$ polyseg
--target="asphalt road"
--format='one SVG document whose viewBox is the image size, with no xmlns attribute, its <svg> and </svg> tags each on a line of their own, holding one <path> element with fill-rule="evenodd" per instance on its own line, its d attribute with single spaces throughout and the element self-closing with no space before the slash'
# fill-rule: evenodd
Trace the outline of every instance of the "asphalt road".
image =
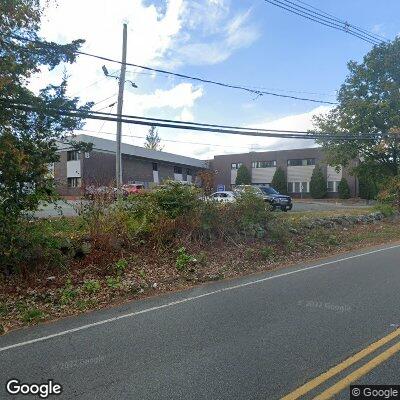
<svg viewBox="0 0 400 400">
<path fill-rule="evenodd" d="M 63 394 L 58 398 L 75 399 L 250 399 L 278 399 L 288 394 L 364 349 L 368 354 L 340 371 L 308 392 L 304 398 L 312 398 L 340 382 L 352 372 L 362 373 L 356 383 L 377 384 L 400 384 L 399 365 L 399 352 L 393 352 L 392 346 L 400 343 L 400 331 L 396 330 L 400 320 L 400 244 L 343 255 L 313 263 L 228 281 L 211 283 L 183 292 L 166 295 L 11 333 L 0 338 L 0 398 L 30 398 L 5 395 L 5 384 L 8 379 L 17 378 L 24 382 L 42 382 L 52 378 L 63 386 Z M 372 351 L 368 350 L 370 345 L 390 334 L 394 337 Z M 349 399 L 349 391 L 345 387 L 335 398 Z M 393 353 L 386 361 L 378 362 L 386 350 Z M 374 366 L 369 373 L 366 367 L 367 362 Z"/>
</svg>

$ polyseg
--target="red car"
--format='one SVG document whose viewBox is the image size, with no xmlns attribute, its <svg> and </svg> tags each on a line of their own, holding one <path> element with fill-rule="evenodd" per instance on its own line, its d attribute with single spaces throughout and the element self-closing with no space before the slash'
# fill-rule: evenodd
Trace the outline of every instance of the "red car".
<svg viewBox="0 0 400 400">
<path fill-rule="evenodd" d="M 144 185 L 142 184 L 126 184 L 121 187 L 123 195 L 127 196 L 132 194 L 136 194 L 142 192 L 144 189 Z"/>
</svg>

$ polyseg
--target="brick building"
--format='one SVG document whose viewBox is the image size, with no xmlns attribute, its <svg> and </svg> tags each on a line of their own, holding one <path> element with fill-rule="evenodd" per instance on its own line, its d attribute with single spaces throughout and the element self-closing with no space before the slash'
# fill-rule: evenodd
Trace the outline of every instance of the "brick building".
<svg viewBox="0 0 400 400">
<path fill-rule="evenodd" d="M 64 196 L 76 196 L 82 194 L 82 187 L 92 185 L 98 186 L 107 185 L 113 185 L 115 181 L 115 170 L 116 158 L 115 153 L 116 141 L 104 139 L 86 135 L 77 135 L 75 140 L 94 144 L 91 152 L 80 152 L 73 149 L 69 146 L 61 143 L 58 150 L 60 158 L 52 167 L 53 172 L 58 192 Z M 122 143 L 121 149 L 122 157 L 122 183 L 143 183 L 146 187 L 161 183 L 166 179 L 170 179 L 189 183 L 194 182 L 197 172 L 207 167 L 205 161 L 165 152 L 146 149 L 142 147 Z"/>
<path fill-rule="evenodd" d="M 281 167 L 285 172 L 288 184 L 288 193 L 295 196 L 302 196 L 306 197 L 309 196 L 311 175 L 314 169 L 317 164 L 321 167 L 327 182 L 328 194 L 329 198 L 338 196 L 338 184 L 342 177 L 346 178 L 350 188 L 352 197 L 358 196 L 358 182 L 356 177 L 350 175 L 347 169 L 342 169 L 338 172 L 332 167 L 325 163 L 323 151 L 319 148 L 305 148 L 300 149 L 260 152 L 254 152 L 239 154 L 221 155 L 215 156 L 210 163 L 210 167 L 217 172 L 215 181 L 216 187 L 224 185 L 227 190 L 233 187 L 236 179 L 237 171 L 241 164 L 245 165 L 251 173 L 252 180 L 252 184 L 261 185 L 269 185 L 277 168 Z"/>
</svg>

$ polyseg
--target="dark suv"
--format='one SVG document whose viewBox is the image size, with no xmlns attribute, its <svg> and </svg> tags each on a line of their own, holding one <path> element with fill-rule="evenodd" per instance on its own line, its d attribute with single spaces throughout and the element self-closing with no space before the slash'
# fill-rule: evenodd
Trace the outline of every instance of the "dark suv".
<svg viewBox="0 0 400 400">
<path fill-rule="evenodd" d="M 273 209 L 281 208 L 281 210 L 287 212 L 285 211 L 291 210 L 293 206 L 292 202 L 292 198 L 289 196 L 280 194 L 280 193 L 273 188 L 271 187 L 263 186 L 258 187 L 261 191 L 264 199 L 270 203 Z"/>
</svg>

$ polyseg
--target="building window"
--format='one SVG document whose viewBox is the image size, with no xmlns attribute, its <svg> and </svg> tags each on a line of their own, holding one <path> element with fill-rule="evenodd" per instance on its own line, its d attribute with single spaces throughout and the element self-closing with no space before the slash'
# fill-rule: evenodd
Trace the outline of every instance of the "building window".
<svg viewBox="0 0 400 400">
<path fill-rule="evenodd" d="M 338 183 L 340 182 L 334 181 L 328 181 L 327 184 L 327 191 L 330 192 L 337 192 L 338 190 Z"/>
<path fill-rule="evenodd" d="M 311 159 L 291 159 L 287 160 L 287 165 L 290 166 L 306 166 L 315 165 L 315 159 L 313 158 L 309 158 Z"/>
<path fill-rule="evenodd" d="M 276 167 L 276 160 L 272 160 L 270 161 L 258 161 L 252 162 L 252 168 L 267 168 Z"/>
<path fill-rule="evenodd" d="M 191 169 L 187 169 L 186 174 L 187 172 L 187 175 L 191 176 L 192 174 L 192 173 Z"/>
<path fill-rule="evenodd" d="M 158 171 L 158 164 L 156 163 L 152 163 L 152 170 L 154 171 Z"/>
<path fill-rule="evenodd" d="M 311 166 L 316 164 L 315 158 L 311 158 L 303 160 L 303 165 L 311 165 Z"/>
<path fill-rule="evenodd" d="M 302 160 L 300 159 L 291 159 L 287 160 L 287 165 L 290 166 L 301 166 L 302 164 Z"/>
<path fill-rule="evenodd" d="M 81 186 L 81 178 L 75 177 L 70 177 L 72 178 L 67 178 L 67 186 L 70 188 L 77 188 Z"/>
<path fill-rule="evenodd" d="M 174 173 L 177 174 L 182 174 L 182 167 L 175 166 L 174 169 Z"/>
<path fill-rule="evenodd" d="M 75 150 L 71 150 L 73 151 L 67 151 L 67 161 L 74 161 L 79 160 L 79 151 Z"/>
<path fill-rule="evenodd" d="M 288 193 L 308 193 L 309 191 L 309 182 L 288 182 Z"/>
<path fill-rule="evenodd" d="M 231 169 L 234 170 L 240 169 L 238 168 L 243 164 L 241 163 L 232 163 L 231 165 Z"/>
</svg>

